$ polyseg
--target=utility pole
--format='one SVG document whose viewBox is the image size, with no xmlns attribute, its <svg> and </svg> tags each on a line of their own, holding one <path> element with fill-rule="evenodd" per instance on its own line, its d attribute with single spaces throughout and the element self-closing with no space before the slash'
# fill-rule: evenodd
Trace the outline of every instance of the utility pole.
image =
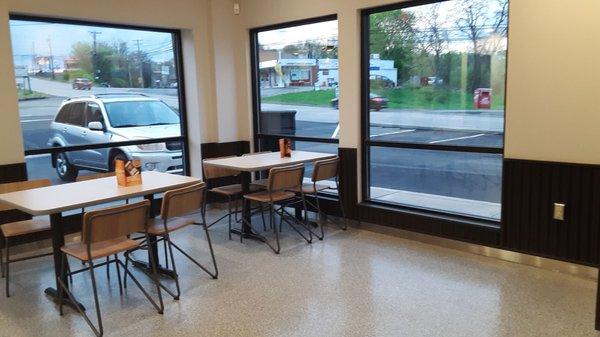
<svg viewBox="0 0 600 337">
<path fill-rule="evenodd" d="M 143 40 L 141 39 L 134 39 L 133 41 L 136 43 L 137 47 L 137 56 L 139 64 L 140 72 L 140 76 L 138 80 L 139 85 L 143 88 L 144 88 L 143 73 L 143 67 L 141 55 L 141 49 L 140 47 Z"/>
<path fill-rule="evenodd" d="M 93 38 L 92 62 L 92 67 L 94 80 L 100 77 L 98 75 L 97 64 L 97 35 L 102 34 L 101 32 L 97 31 L 89 31 Z"/>
<path fill-rule="evenodd" d="M 52 37 L 48 36 L 47 40 L 49 48 L 49 63 L 51 72 L 51 76 L 53 80 L 55 79 L 53 58 L 52 45 L 51 38 Z"/>
</svg>

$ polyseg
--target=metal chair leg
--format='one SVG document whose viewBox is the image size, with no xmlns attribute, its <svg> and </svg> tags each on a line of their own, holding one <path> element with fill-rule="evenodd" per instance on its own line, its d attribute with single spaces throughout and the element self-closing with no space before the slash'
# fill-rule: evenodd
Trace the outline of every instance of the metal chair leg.
<svg viewBox="0 0 600 337">
<path fill-rule="evenodd" d="M 165 268 L 167 268 L 168 270 L 169 266 L 168 251 L 168 250 L 166 241 L 163 241 L 164 258 L 165 260 Z M 156 247 L 157 249 L 158 251 L 158 247 Z"/>
<path fill-rule="evenodd" d="M 167 245 L 169 249 L 169 254 L 171 259 L 174 276 L 175 283 L 176 287 L 176 296 L 174 296 L 174 300 L 179 300 L 181 292 L 180 290 L 179 277 L 177 273 L 172 246 L 170 239 L 170 237 L 168 233 L 166 233 L 164 239 L 165 240 L 167 241 Z"/>
<path fill-rule="evenodd" d="M 95 331 L 98 336 L 102 336 L 103 334 L 103 327 L 101 314 L 98 297 L 96 281 L 94 271 L 93 261 L 91 259 L 88 261 L 89 267 L 90 275 L 92 283 L 93 292 L 96 310 L 99 329 L 98 330 L 100 331 Z"/>
<path fill-rule="evenodd" d="M 320 208 L 320 204 L 318 196 L 318 192 L 314 194 L 315 200 L 315 205 L 317 209 L 317 213 L 319 225 L 320 226 L 321 236 L 317 236 L 319 240 L 323 240 L 324 238 L 324 225 L 323 216 L 322 212 Z"/>
<path fill-rule="evenodd" d="M 106 270 L 107 278 L 110 282 L 110 265 L 109 261 L 110 257 L 108 255 L 106 258 Z"/>
<path fill-rule="evenodd" d="M 340 189 L 339 188 L 339 183 L 336 179 L 336 186 L 338 193 L 338 200 L 341 213 L 343 218 L 344 224 L 344 226 L 340 228 L 343 230 L 347 230 L 348 226 L 348 220 L 346 216 L 345 208 L 342 200 L 342 196 L 340 192 L 339 194 Z"/>
<path fill-rule="evenodd" d="M 117 253 L 114 256 L 116 267 L 118 282 L 119 289 L 120 295 L 123 295 L 123 288 L 121 278 L 119 262 Z"/>
<path fill-rule="evenodd" d="M 9 243 L 9 239 L 5 238 L 6 258 L 5 264 L 5 268 L 4 268 L 6 273 L 5 280 L 5 286 L 6 298 L 10 297 L 9 288 L 9 279 L 10 271 L 9 273 L 10 258 Z"/>
<path fill-rule="evenodd" d="M 229 240 L 233 239 L 232 238 L 231 236 L 232 222 L 232 211 L 231 206 L 232 200 L 231 196 L 228 196 L 228 232 Z"/>
<path fill-rule="evenodd" d="M 276 240 L 277 248 L 275 251 L 276 255 L 280 253 L 280 248 L 279 233 L 275 224 L 275 220 L 274 215 L 275 211 L 273 203 L 269 203 L 269 209 L 270 221 L 271 227 L 272 227 L 275 234 Z"/>
</svg>

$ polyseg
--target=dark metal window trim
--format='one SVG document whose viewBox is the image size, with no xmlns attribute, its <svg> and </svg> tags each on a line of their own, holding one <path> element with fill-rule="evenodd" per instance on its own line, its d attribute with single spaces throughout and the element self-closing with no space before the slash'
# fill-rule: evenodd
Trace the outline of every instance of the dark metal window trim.
<svg viewBox="0 0 600 337">
<path fill-rule="evenodd" d="M 361 10 L 361 67 L 360 71 L 361 81 L 361 129 L 362 149 L 361 158 L 362 180 L 361 184 L 362 192 L 362 204 L 368 204 L 392 207 L 401 211 L 414 211 L 432 216 L 448 216 L 467 222 L 487 222 L 499 225 L 501 220 L 493 220 L 472 216 L 447 212 L 378 201 L 370 198 L 370 177 L 371 173 L 370 166 L 370 150 L 371 146 L 380 147 L 418 149 L 459 152 L 500 154 L 504 158 L 504 148 L 506 133 L 503 133 L 503 147 L 486 147 L 426 144 L 398 142 L 375 141 L 370 139 L 370 121 L 369 96 L 370 92 L 369 83 L 370 49 L 370 15 L 376 13 L 444 2 L 452 0 L 411 0 L 402 2 L 385 5 Z M 504 188 L 501 188 L 501 200 L 503 200 Z M 504 118 L 504 130 L 506 130 L 506 118 Z M 505 78 L 505 89 L 509 79 Z M 505 102 L 509 91 L 506 90 Z M 507 61 L 508 59 L 508 47 L 507 49 Z"/>
<path fill-rule="evenodd" d="M 250 29 L 250 48 L 252 101 L 253 117 L 253 128 L 254 150 L 259 152 L 259 139 L 287 138 L 298 141 L 304 141 L 318 143 L 339 143 L 339 139 L 324 138 L 289 135 L 271 134 L 261 134 L 259 125 L 260 121 L 260 83 L 257 70 L 259 57 L 258 52 L 258 33 L 271 30 L 286 28 L 315 23 L 337 20 L 337 14 L 332 14 L 311 18 L 291 21 L 270 25 L 258 27 Z"/>
<path fill-rule="evenodd" d="M 140 26 L 125 24 L 101 22 L 88 20 L 67 19 L 52 17 L 39 16 L 17 13 L 10 13 L 9 20 L 18 20 L 65 24 L 93 26 L 110 28 L 125 29 L 166 33 L 171 33 L 173 40 L 173 47 L 177 76 L 180 123 L 180 130 L 181 136 L 177 137 L 153 138 L 155 139 L 129 141 L 125 142 L 103 143 L 50 148 L 24 150 L 24 156 L 40 154 L 54 154 L 62 152 L 132 145 L 150 144 L 171 141 L 179 141 L 183 143 L 182 149 L 183 157 L 183 167 L 185 175 L 190 175 L 190 165 L 189 148 L 187 124 L 187 116 L 183 59 L 181 33 L 179 29 L 162 28 L 149 26 Z"/>
</svg>

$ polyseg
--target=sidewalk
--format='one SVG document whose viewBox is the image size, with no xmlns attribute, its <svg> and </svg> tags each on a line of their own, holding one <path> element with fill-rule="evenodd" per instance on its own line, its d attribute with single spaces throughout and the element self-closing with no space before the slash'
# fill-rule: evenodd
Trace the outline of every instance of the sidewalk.
<svg viewBox="0 0 600 337">
<path fill-rule="evenodd" d="M 471 110 L 467 111 L 455 110 L 411 110 L 385 109 L 381 111 L 371 111 L 371 126 L 391 126 L 407 128 L 432 129 L 444 129 L 468 131 L 502 133 L 504 128 L 504 118 L 502 110 Z M 339 123 L 339 114 L 344 112 L 328 107 L 303 106 L 295 105 L 269 104 L 264 103 L 262 106 L 263 110 L 293 110 L 297 111 L 296 120 L 301 121 L 325 123 Z"/>
</svg>

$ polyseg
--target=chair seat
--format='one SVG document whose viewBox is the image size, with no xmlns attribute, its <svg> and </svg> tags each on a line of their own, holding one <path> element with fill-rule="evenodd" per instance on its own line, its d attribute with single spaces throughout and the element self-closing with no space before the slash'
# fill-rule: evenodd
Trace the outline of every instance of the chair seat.
<svg viewBox="0 0 600 337">
<path fill-rule="evenodd" d="M 244 198 L 255 201 L 265 203 L 272 201 L 277 202 L 293 198 L 295 197 L 295 193 L 288 191 L 278 191 L 270 193 L 267 191 L 258 192 L 245 195 Z"/>
<path fill-rule="evenodd" d="M 50 230 L 50 221 L 46 218 L 33 218 L 35 219 L 21 221 L 10 223 L 4 224 L 0 226 L 2 233 L 5 237 L 14 237 L 23 235 L 28 234 L 41 232 Z"/>
<path fill-rule="evenodd" d="M 96 259 L 112 255 L 129 250 L 139 247 L 139 243 L 133 240 L 125 238 L 118 238 L 116 239 L 109 240 L 91 244 L 91 258 Z M 87 245 L 82 242 L 68 243 L 60 249 L 64 253 L 80 260 L 88 260 Z"/>
<path fill-rule="evenodd" d="M 172 232 L 178 230 L 194 223 L 194 220 L 178 217 L 172 218 L 167 221 L 167 227 L 166 231 L 162 218 L 158 217 L 157 218 L 149 219 L 148 222 L 148 232 L 150 235 L 161 236 L 165 235 L 168 232 Z"/>
<path fill-rule="evenodd" d="M 242 188 L 241 184 L 233 184 L 235 185 L 230 185 L 217 187 L 210 189 L 210 193 L 211 192 L 227 196 L 236 196 L 242 194 Z M 257 191 L 260 189 L 256 186 L 252 186 L 251 184 L 250 189 L 251 192 Z"/>
<path fill-rule="evenodd" d="M 318 184 L 314 185 L 311 183 L 304 183 L 301 188 L 299 187 L 291 189 L 289 190 L 298 193 L 302 190 L 305 194 L 314 194 L 320 191 L 326 190 L 330 187 L 327 185 Z"/>
</svg>

